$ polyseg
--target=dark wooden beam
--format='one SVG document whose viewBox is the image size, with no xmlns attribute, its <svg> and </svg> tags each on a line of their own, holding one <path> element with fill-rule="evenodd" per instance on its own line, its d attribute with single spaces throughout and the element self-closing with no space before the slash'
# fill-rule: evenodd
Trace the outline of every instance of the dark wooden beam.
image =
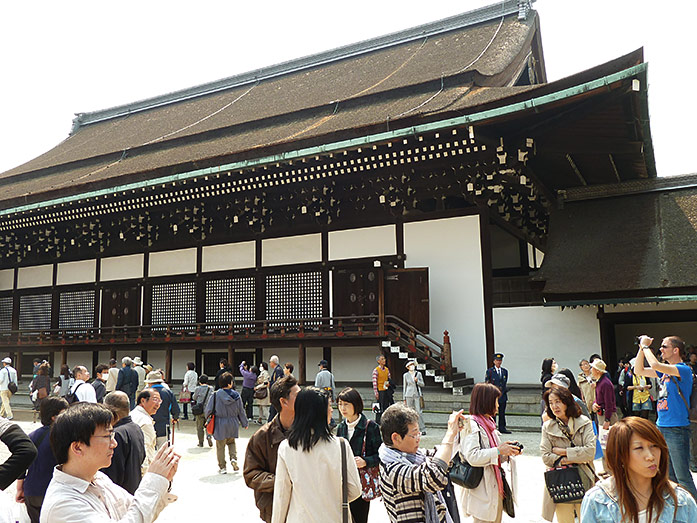
<svg viewBox="0 0 697 523">
<path fill-rule="evenodd" d="M 301 386 L 306 384 L 306 370 L 307 366 L 306 357 L 306 348 L 304 343 L 300 342 L 298 348 L 298 382 Z"/>
<path fill-rule="evenodd" d="M 488 211 L 483 210 L 480 215 L 480 234 L 481 252 L 484 314 L 487 363 L 487 367 L 493 363 L 493 355 L 495 351 L 493 315 L 493 283 L 491 245 L 491 240 L 489 216 Z M 455 343 L 464 343 L 464 340 L 455 340 Z"/>
</svg>

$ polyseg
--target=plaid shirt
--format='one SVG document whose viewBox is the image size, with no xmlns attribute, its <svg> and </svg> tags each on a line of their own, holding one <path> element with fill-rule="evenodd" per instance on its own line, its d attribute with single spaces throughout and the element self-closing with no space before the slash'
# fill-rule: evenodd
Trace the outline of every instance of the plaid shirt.
<svg viewBox="0 0 697 523">
<path fill-rule="evenodd" d="M 391 523 L 424 523 L 425 509 L 423 492 L 436 493 L 446 488 L 448 480 L 447 464 L 440 459 L 428 458 L 422 465 L 409 465 L 397 462 L 385 464 L 381 462 L 380 467 L 380 486 L 385 506 Z M 435 495 L 435 500 L 438 518 L 441 523 L 446 521 L 446 507 Z"/>
</svg>

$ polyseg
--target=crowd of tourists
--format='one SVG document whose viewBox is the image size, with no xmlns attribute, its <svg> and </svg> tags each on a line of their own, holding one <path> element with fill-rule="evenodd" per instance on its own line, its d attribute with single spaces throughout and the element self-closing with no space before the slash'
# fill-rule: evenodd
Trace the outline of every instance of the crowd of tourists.
<svg viewBox="0 0 697 523">
<path fill-rule="evenodd" d="M 194 417 L 199 447 L 215 442 L 218 472 L 226 475 L 228 461 L 234 473 L 240 469 L 235 441 L 253 419 L 253 404 L 268 406 L 259 413 L 261 425 L 248 442 L 242 466 L 245 483 L 253 490 L 260 517 L 266 522 L 367 522 L 372 500 L 381 497 L 390 522 L 459 523 L 462 516 L 485 522 L 500 522 L 504 513 L 515 517 L 516 460 L 524 450 L 521 443 L 504 439 L 496 421 L 504 388 L 492 382 L 474 385 L 467 415 L 461 410 L 451 414 L 441 443 L 431 450 L 419 447 L 424 428 L 421 400 L 424 382 L 416 361 L 409 361 L 402 377 L 403 401 L 394 403 L 394 381 L 382 355 L 373 373 L 374 419 L 366 417 L 363 396 L 351 386 L 338 392 L 327 362 L 320 361 L 314 386 L 300 387 L 289 365 L 281 366 L 276 356 L 254 368 L 241 362 L 242 392 L 238 394 L 229 363 L 223 359 L 211 386 L 207 374 L 197 375 L 194 364 L 188 362 L 180 394 L 175 397 L 160 370 L 144 369 L 142 382 L 139 359 L 123 358 L 120 370 L 112 363 L 97 366 L 93 382 L 86 367 L 64 368 L 51 390 L 34 398 L 43 425 L 28 436 L 6 416 L 0 419 L 0 440 L 8 446 L 12 456 L 0 466 L 0 489 L 17 480 L 17 501 L 24 504 L 31 522 L 152 521 L 177 496 L 169 491 L 181 456 L 174 450 L 174 431 L 183 409 L 183 419 Z M 696 491 L 689 470 L 690 425 L 693 375 L 681 339 L 669 336 L 662 341 L 659 360 L 650 347 L 653 339 L 643 336 L 636 357 L 621 364 L 614 384 L 602 359 L 596 355 L 581 361 L 579 374 L 558 367 L 554 358 L 545 360 L 542 367 L 541 458 L 545 465 L 542 518 L 564 522 L 626 521 L 630 522 L 697 521 Z M 31 391 L 52 387 L 45 362 L 38 362 Z M 623 396 L 631 407 L 619 417 L 618 401 Z M 603 455 L 603 470 L 595 471 L 594 460 Z M 340 414 L 338 425 L 333 415 L 335 401 Z M 0 523 L 8 510 L 0 506 Z"/>
</svg>

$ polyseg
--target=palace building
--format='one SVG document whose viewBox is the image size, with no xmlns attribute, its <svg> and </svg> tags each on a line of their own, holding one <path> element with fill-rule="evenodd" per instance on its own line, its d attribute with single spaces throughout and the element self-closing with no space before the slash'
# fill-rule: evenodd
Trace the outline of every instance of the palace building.
<svg viewBox="0 0 697 523">
<path fill-rule="evenodd" d="M 299 379 L 313 380 L 317 361 L 326 358 L 339 382 L 368 382 L 380 350 L 390 354 L 392 368 L 401 371 L 404 357 L 417 357 L 429 375 L 456 393 L 481 378 L 494 352 L 505 352 L 512 383 L 538 383 L 541 358 L 553 355 L 562 366 L 574 366 L 580 357 L 601 351 L 610 361 L 627 351 L 637 330 L 696 333 L 697 278 L 689 262 L 697 222 L 694 177 L 657 179 L 649 126 L 646 65 L 641 49 L 556 82 L 547 82 L 539 18 L 528 0 L 509 0 L 444 20 L 124 106 L 78 115 L 68 138 L 44 154 L 0 176 L 0 350 L 17 358 L 21 374 L 28 375 L 35 356 L 90 368 L 113 357 L 138 356 L 181 380 L 188 360 L 208 374 L 216 372 L 219 359 L 258 362 L 274 353 L 295 364 Z"/>
</svg>

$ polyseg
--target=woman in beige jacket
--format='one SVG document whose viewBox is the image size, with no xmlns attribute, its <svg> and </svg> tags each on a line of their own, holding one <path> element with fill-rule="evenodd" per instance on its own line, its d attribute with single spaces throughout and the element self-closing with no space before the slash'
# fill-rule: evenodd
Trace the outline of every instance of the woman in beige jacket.
<svg viewBox="0 0 697 523">
<path fill-rule="evenodd" d="M 461 489 L 461 506 L 465 516 L 472 516 L 474 522 L 500 522 L 502 517 L 503 503 L 501 484 L 502 480 L 500 468 L 501 462 L 510 461 L 513 466 L 513 457 L 521 453 L 520 448 L 508 442 L 501 442 L 501 437 L 493 419 L 498 411 L 498 398 L 501 393 L 499 388 L 491 384 L 481 383 L 475 385 L 472 391 L 470 403 L 470 417 L 466 419 L 460 434 L 459 452 L 468 463 L 475 467 L 484 467 L 483 479 L 475 489 Z M 516 482 L 513 476 L 510 483 L 513 489 Z M 512 474 L 515 474 L 515 467 L 511 466 Z"/>
<path fill-rule="evenodd" d="M 579 464 L 579 471 L 587 491 L 595 483 L 596 479 L 593 462 L 596 447 L 594 434 L 591 421 L 581 414 L 581 410 L 570 391 L 562 387 L 554 386 L 544 394 L 547 415 L 551 418 L 543 424 L 540 447 L 542 459 L 545 465 L 550 468 L 558 465 Z M 581 500 L 576 503 L 562 503 L 554 504 L 546 488 L 544 488 L 542 517 L 551 522 L 556 511 L 558 523 L 573 523 L 575 519 L 574 513 L 580 518 Z"/>
<path fill-rule="evenodd" d="M 327 396 L 315 387 L 307 387 L 299 392 L 295 400 L 295 417 L 287 438 L 279 445 L 274 487 L 272 523 L 338 523 L 342 521 L 342 447 L 344 447 L 347 470 L 348 503 L 361 496 L 361 484 L 357 468 L 349 442 L 343 438 L 334 437 L 328 424 L 332 414 L 332 408 Z"/>
</svg>

